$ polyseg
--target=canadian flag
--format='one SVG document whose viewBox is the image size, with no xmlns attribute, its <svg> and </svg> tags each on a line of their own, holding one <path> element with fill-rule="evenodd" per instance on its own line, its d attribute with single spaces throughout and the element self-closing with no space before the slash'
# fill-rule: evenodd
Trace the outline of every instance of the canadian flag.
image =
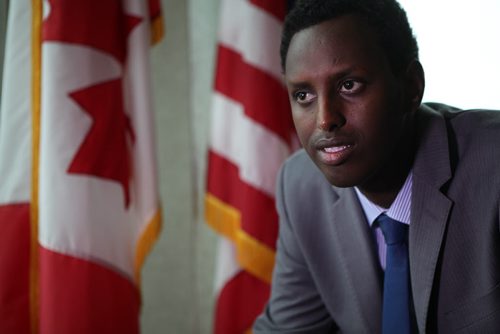
<svg viewBox="0 0 500 334">
<path fill-rule="evenodd" d="M 222 0 L 221 5 L 221 24 L 218 37 L 217 60 L 212 115 L 212 127 L 208 159 L 207 193 L 205 203 L 206 222 L 221 234 L 216 272 L 216 289 L 217 299 L 214 332 L 218 334 L 249 332 L 256 317 L 262 310 L 268 298 L 274 260 L 275 246 L 278 230 L 278 219 L 274 203 L 275 180 L 281 164 L 297 146 L 286 90 L 282 82 L 279 55 L 279 48 L 282 23 L 286 10 L 286 1 L 238 0 Z"/>
<path fill-rule="evenodd" d="M 139 333 L 140 272 L 144 259 L 159 233 L 161 222 L 158 194 L 149 64 L 149 50 L 152 38 L 157 41 L 161 36 L 161 16 L 158 2 L 139 0 L 32 0 L 10 1 L 0 116 L 0 229 L 0 333 Z"/>
</svg>

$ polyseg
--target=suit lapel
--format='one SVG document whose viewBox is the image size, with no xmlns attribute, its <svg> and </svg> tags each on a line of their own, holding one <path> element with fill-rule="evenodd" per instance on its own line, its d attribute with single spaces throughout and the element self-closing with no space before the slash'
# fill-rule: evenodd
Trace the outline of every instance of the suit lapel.
<svg viewBox="0 0 500 334">
<path fill-rule="evenodd" d="M 419 332 L 426 332 L 426 326 L 431 295 L 436 268 L 447 223 L 449 213 L 453 203 L 439 190 L 451 177 L 451 169 L 446 126 L 442 116 L 425 107 L 419 113 L 421 127 L 420 134 L 422 141 L 419 145 L 413 168 L 413 182 L 409 247 L 411 282 L 416 315 Z"/>
<path fill-rule="evenodd" d="M 341 257 L 344 261 L 344 268 L 346 269 L 348 279 L 351 283 L 352 291 L 355 296 L 361 317 L 366 323 L 366 327 L 373 333 L 379 332 L 381 327 L 382 284 L 381 279 L 381 270 L 377 258 L 377 253 L 372 235 L 361 208 L 358 200 L 353 189 L 338 189 L 339 197 L 332 208 L 330 220 L 334 222 L 333 227 L 335 231 L 334 235 L 341 251 Z"/>
<path fill-rule="evenodd" d="M 413 296 L 418 325 L 421 332 L 426 332 L 425 327 L 427 320 L 430 299 L 436 267 L 447 222 L 452 203 L 447 197 L 434 188 L 420 181 L 414 181 L 413 187 L 412 212 L 409 246 L 411 279 Z"/>
</svg>

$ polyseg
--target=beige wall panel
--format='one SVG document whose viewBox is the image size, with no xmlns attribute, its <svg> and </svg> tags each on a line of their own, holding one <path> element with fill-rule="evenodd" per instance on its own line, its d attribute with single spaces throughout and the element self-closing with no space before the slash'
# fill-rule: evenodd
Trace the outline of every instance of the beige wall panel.
<svg viewBox="0 0 500 334">
<path fill-rule="evenodd" d="M 163 229 L 161 237 L 147 260 L 143 272 L 143 305 L 141 324 L 143 334 L 172 333 L 211 333 L 213 305 L 213 273 L 215 254 L 216 234 L 204 224 L 202 202 L 205 182 L 206 150 L 209 124 L 218 5 L 218 0 L 164 0 L 163 5 L 166 33 L 164 40 L 152 50 L 152 66 L 156 113 L 156 124 L 159 158 L 160 187 L 163 209 Z"/>
</svg>

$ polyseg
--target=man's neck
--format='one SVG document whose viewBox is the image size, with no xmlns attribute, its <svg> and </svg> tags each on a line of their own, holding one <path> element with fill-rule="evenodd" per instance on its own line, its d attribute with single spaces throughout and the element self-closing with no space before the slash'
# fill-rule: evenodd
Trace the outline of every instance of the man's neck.
<svg viewBox="0 0 500 334">
<path fill-rule="evenodd" d="M 368 181 L 363 184 L 358 186 L 358 189 L 372 202 L 384 208 L 389 208 L 395 199 L 406 179 L 412 167 L 416 149 L 414 131 L 409 130 L 405 132 L 398 146 L 395 150 L 394 157 L 384 166 Z M 414 127 L 408 125 L 412 123 L 413 118 L 407 124 L 406 129 L 413 129 Z"/>
</svg>

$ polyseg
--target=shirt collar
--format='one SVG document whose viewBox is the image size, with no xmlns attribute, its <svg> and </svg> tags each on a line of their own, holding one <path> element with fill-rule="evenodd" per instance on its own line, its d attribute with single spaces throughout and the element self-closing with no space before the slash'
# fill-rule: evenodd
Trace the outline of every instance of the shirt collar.
<svg viewBox="0 0 500 334">
<path fill-rule="evenodd" d="M 398 193 L 394 201 L 388 209 L 379 206 L 372 202 L 356 187 L 355 188 L 356 193 L 366 217 L 369 224 L 371 226 L 378 216 L 383 213 L 393 219 L 408 225 L 410 224 L 411 206 L 412 175 L 412 171 L 410 171 L 402 187 Z"/>
</svg>

